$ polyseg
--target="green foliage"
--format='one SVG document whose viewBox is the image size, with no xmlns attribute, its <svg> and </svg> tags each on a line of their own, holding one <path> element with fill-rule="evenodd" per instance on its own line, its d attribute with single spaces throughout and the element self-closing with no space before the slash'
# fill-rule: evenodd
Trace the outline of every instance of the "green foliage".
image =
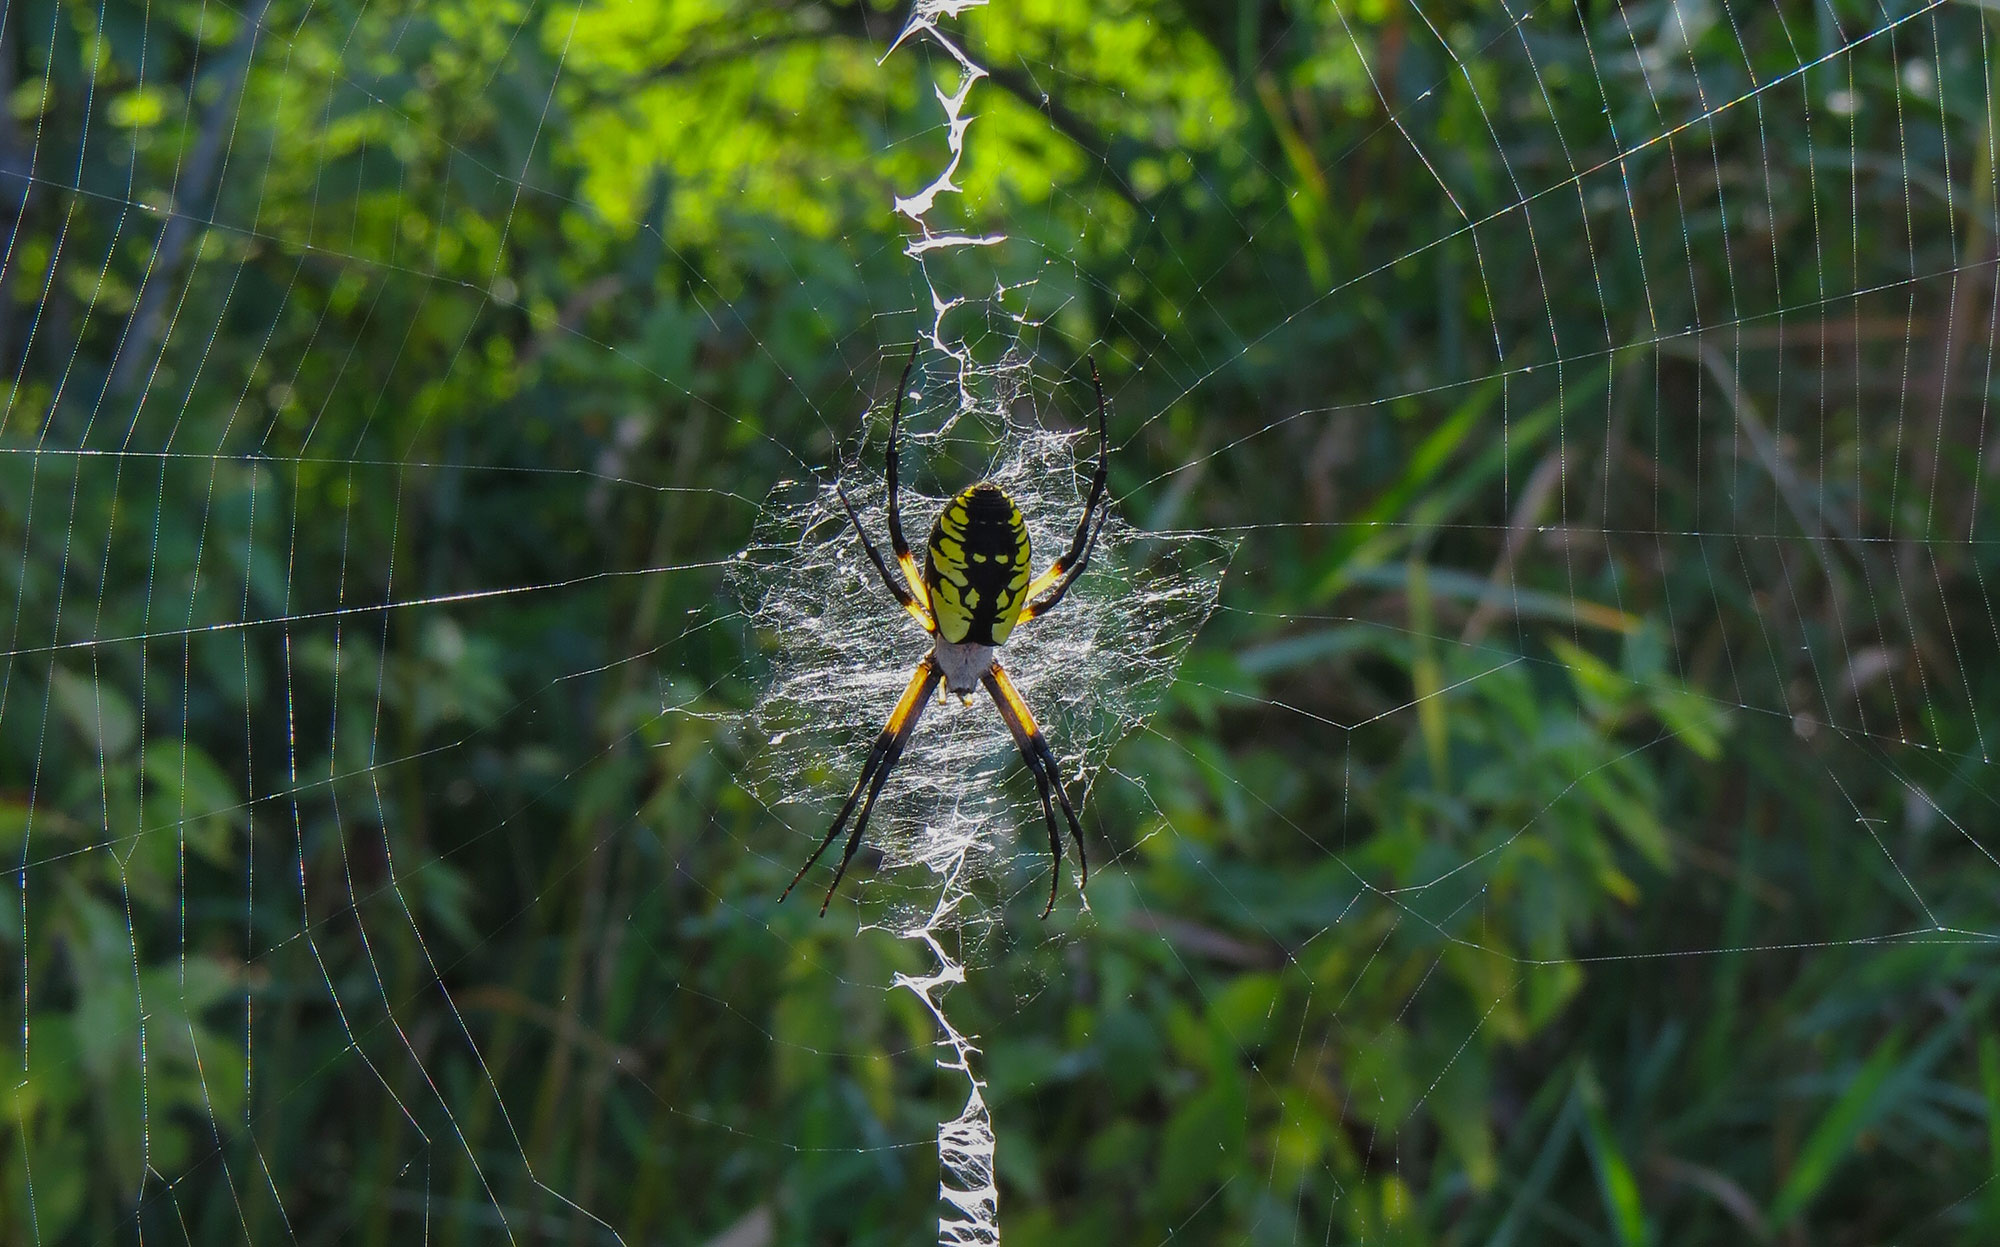
<svg viewBox="0 0 2000 1247">
<path fill-rule="evenodd" d="M 1051 370 L 1093 350 L 1118 413 L 1112 492 L 1138 524 L 1231 529 L 1244 546 L 1160 721 L 1123 744 L 1093 789 L 1091 909 L 992 932 L 951 1005 L 984 1051 L 1010 1243 L 1990 1242 L 2000 1226 L 1992 777 L 1991 484 L 1984 439 L 1994 198 L 1987 20 L 1974 6 L 1632 4 L 1614 12 L 1469 6 L 1033 2 L 974 10 L 957 30 L 987 65 L 952 223 L 1009 233 L 990 261 Z M 935 1123 L 959 1110 L 917 1001 L 885 985 L 923 967 L 907 943 L 772 903 L 806 841 L 732 778 L 758 746 L 736 727 L 760 670 L 718 587 L 769 485 L 838 463 L 930 305 L 889 206 L 942 167 L 944 61 L 893 41 L 902 9 L 870 3 L 259 4 L 22 2 L 6 10 L 0 161 L 33 163 L 1 283 L 0 372 L 0 599 L 15 602 L 0 689 L 0 849 L 21 891 L 1 912 L 18 1067 L 0 1105 L 0 1218 L 9 1241 L 467 1242 L 530 1237 L 698 1244 L 767 1225 L 773 1242 L 910 1243 L 935 1222 Z"/>
</svg>

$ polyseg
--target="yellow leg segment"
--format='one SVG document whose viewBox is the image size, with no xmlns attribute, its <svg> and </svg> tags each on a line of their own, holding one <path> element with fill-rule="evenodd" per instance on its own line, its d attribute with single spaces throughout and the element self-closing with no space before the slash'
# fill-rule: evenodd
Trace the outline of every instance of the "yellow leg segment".
<svg viewBox="0 0 2000 1247">
<path fill-rule="evenodd" d="M 921 570 L 912 552 L 906 548 L 897 552 L 896 559 L 904 579 L 917 605 L 914 611 L 929 630 L 934 630 L 931 623 L 930 606 L 927 588 Z"/>
</svg>

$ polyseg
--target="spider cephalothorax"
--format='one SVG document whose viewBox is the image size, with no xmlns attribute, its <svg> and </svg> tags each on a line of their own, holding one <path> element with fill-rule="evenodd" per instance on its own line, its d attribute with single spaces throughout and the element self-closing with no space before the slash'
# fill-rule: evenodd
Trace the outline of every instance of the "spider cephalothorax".
<svg viewBox="0 0 2000 1247">
<path fill-rule="evenodd" d="M 1106 406 L 1094 362 L 1090 363 L 1099 423 L 1099 455 L 1085 506 L 1069 549 L 1042 574 L 1031 578 L 1030 541 L 1023 514 L 1005 491 L 991 482 L 978 482 L 947 502 L 933 526 L 922 571 L 903 534 L 898 498 L 898 437 L 902 402 L 914 363 L 914 351 L 899 383 L 886 454 L 887 528 L 902 582 L 891 571 L 837 482 L 836 491 L 864 548 L 891 594 L 933 638 L 932 650 L 919 663 L 827 835 L 779 898 L 785 899 L 860 807 L 821 911 L 823 916 L 854 853 L 879 795 L 933 693 L 940 686 L 967 701 L 981 684 L 989 691 L 1036 782 L 1048 829 L 1054 866 L 1046 915 L 1053 910 L 1060 875 L 1061 843 L 1054 805 L 1060 804 L 1078 853 L 1081 886 L 1088 880 L 1080 823 L 1061 783 L 1057 762 L 1028 708 L 995 655 L 1016 626 L 1056 607 L 1085 567 L 1101 526 L 1108 446 Z"/>
</svg>

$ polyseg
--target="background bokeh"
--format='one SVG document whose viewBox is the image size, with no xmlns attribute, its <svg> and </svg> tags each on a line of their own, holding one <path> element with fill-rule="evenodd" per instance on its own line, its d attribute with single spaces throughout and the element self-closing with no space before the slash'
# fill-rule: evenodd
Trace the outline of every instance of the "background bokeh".
<svg viewBox="0 0 2000 1247">
<path fill-rule="evenodd" d="M 959 184 L 938 218 L 1009 242 L 916 265 L 892 205 L 943 167 L 950 66 L 892 4 L 688 0 L 15 0 L 0 6 L 0 628 L 0 858 L 9 864 L 0 1096 L 0 1238 L 10 1242 L 910 1244 L 935 1233 L 936 1126 L 962 1104 L 917 998 L 888 986 L 922 951 L 869 928 L 871 856 L 832 917 L 773 901 L 819 833 L 744 783 L 767 743 L 745 726 L 772 662 L 724 581 L 770 490 L 855 460 L 938 293 L 990 300 L 975 351 L 1031 356 L 1050 423 L 1082 424 L 1078 364 L 1094 354 L 1116 411 L 1111 490 L 1129 523 L 1238 541 L 1220 600 L 1152 723 L 1120 744 L 1090 790 L 1090 903 L 1007 908 L 949 1005 L 981 1045 L 998 1134 L 1002 1221 L 1009 1243 L 1989 1243 L 2000 1239 L 2000 867 L 1993 375 L 1996 256 L 1994 18 L 1978 3 L 997 0 L 944 26 L 982 65 Z M 1045 878 L 1029 824 L 1006 893 Z M 860 755 L 848 747 L 812 783 L 837 789 Z"/>
</svg>

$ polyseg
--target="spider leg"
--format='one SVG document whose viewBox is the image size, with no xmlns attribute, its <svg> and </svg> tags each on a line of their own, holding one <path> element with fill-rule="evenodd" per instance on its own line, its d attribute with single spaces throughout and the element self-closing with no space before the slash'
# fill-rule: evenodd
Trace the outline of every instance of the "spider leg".
<svg viewBox="0 0 2000 1247">
<path fill-rule="evenodd" d="M 1025 605 L 1017 622 L 1025 622 L 1052 609 L 1061 602 L 1069 587 L 1086 568 L 1105 517 L 1098 511 L 1107 483 L 1108 459 L 1107 409 L 1094 357 L 1088 360 L 1097 400 L 1100 438 L 1099 455 L 1085 507 L 1070 548 L 1043 573 L 1032 581 L 1024 592 Z M 1054 592 L 1043 601 L 1035 600 L 1052 588 Z"/>
<path fill-rule="evenodd" d="M 1044 769 L 1048 776 L 1056 798 L 1065 815 L 1077 853 L 1080 874 L 1079 881 L 1079 891 L 1087 886 L 1088 868 L 1081 832 L 1080 822 L 1061 781 L 1059 765 L 1045 739 L 1038 732 L 1033 740 L 1041 755 Z"/>
<path fill-rule="evenodd" d="M 1035 780 L 1049 835 L 1050 849 L 1054 866 L 1051 873 L 1049 899 L 1040 918 L 1046 919 L 1052 911 L 1057 898 L 1062 854 L 1059 828 L 1051 798 L 1051 777 L 1045 770 L 1035 749 L 1032 738 L 1016 731 L 1016 740 L 1029 770 Z"/>
<path fill-rule="evenodd" d="M 982 680 L 995 702 L 1036 782 L 1048 825 L 1053 863 L 1050 900 L 1042 915 L 1045 919 L 1054 907 L 1062 856 L 1058 825 L 1051 802 L 1052 790 L 1067 819 L 1078 854 L 1080 870 L 1079 889 L 1087 885 L 1087 866 L 1079 821 L 1063 787 L 1056 761 L 1030 710 L 1002 668 L 996 662 Z"/>
<path fill-rule="evenodd" d="M 1052 911 L 1058 894 L 1062 853 L 1059 829 L 1050 792 L 1050 781 L 1043 768 L 1042 760 L 1033 743 L 1033 727 L 1022 721 L 998 686 L 994 675 L 990 673 L 983 679 L 1022 755 L 1025 765 L 1036 783 L 1048 830 L 1052 864 L 1049 900 L 1041 916 L 1045 920 Z"/>
<path fill-rule="evenodd" d="M 887 505 L 888 527 L 893 553 L 911 595 L 927 609 L 929 604 L 924 578 L 902 529 L 899 502 L 899 433 L 901 413 L 921 339 L 912 344 L 911 352 L 899 381 L 886 454 Z"/>
<path fill-rule="evenodd" d="M 920 719 L 932 689 L 942 678 L 930 656 L 926 656 L 917 666 L 896 707 L 872 747 L 860 775 L 840 809 L 828 833 L 778 899 L 781 904 L 841 832 L 866 787 L 867 795 L 844 848 L 843 855 L 820 912 L 823 917 L 857 847 L 883 785 L 899 760 L 908 738 Z"/>
<path fill-rule="evenodd" d="M 1030 593 L 1054 583 L 1054 590 L 1047 598 L 1038 602 L 1030 600 L 1017 619 L 1017 624 L 1030 620 L 1055 608 L 1062 600 L 1071 586 L 1087 567 L 1090 551 L 1108 513 L 1100 512 L 1095 526 L 1092 530 L 1082 555 L 1073 565 L 1067 565 L 1060 559 L 1028 588 Z M 1091 517 L 1086 513 L 1086 522 Z"/>
<path fill-rule="evenodd" d="M 865 551 L 877 569 L 885 585 L 903 608 L 912 615 L 927 632 L 935 632 L 935 624 L 924 604 L 902 585 L 897 582 L 879 551 L 868 535 L 855 509 L 845 493 L 843 485 L 836 480 L 836 493 L 862 543 Z"/>
</svg>

